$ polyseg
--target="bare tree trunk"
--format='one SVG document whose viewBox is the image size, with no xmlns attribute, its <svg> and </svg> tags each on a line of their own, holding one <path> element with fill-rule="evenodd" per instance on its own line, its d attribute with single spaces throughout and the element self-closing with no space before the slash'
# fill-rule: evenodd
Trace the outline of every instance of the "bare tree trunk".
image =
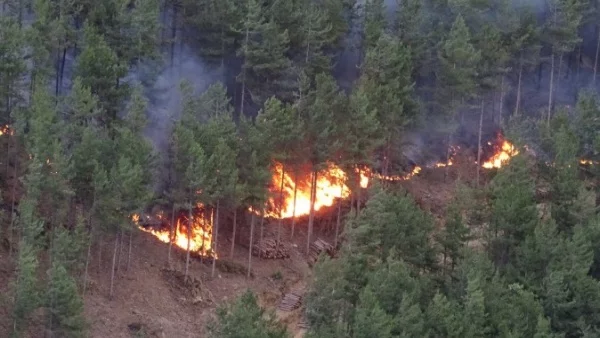
<svg viewBox="0 0 600 338">
<path fill-rule="evenodd" d="M 282 162 L 281 186 L 280 184 L 280 201 L 279 210 L 278 231 L 277 244 L 278 246 L 281 240 L 281 234 L 283 218 L 283 208 L 285 203 L 284 198 L 283 190 L 284 186 L 285 171 L 285 167 Z"/>
<path fill-rule="evenodd" d="M 598 60 L 600 53 L 600 28 L 597 27 L 598 33 L 596 50 L 595 55 L 594 67 L 593 72 L 593 82 L 594 86 L 596 85 L 597 69 L 599 60 Z"/>
<path fill-rule="evenodd" d="M 121 230 L 120 232 L 120 239 L 119 248 L 117 256 L 117 260 L 116 273 L 118 274 L 121 264 L 122 255 L 123 247 L 123 234 Z"/>
<path fill-rule="evenodd" d="M 559 58 L 558 71 L 556 76 L 555 92 L 555 99 L 554 99 L 555 101 L 558 94 L 559 96 L 560 90 L 560 86 L 562 69 L 563 59 L 564 54 L 562 53 L 561 52 Z"/>
<path fill-rule="evenodd" d="M 192 220 L 193 220 L 192 215 L 192 204 L 190 200 L 189 209 L 189 216 L 187 227 L 187 243 L 186 256 L 186 260 L 184 278 L 187 282 L 187 279 L 189 271 L 190 251 L 191 243 L 191 228 L 193 223 Z"/>
<path fill-rule="evenodd" d="M 217 201 L 216 210 L 216 218 L 214 228 L 214 233 L 212 246 L 213 248 L 213 257 L 211 274 L 211 278 L 214 278 L 215 273 L 216 261 L 216 256 L 218 239 L 219 225 L 220 200 Z"/>
<path fill-rule="evenodd" d="M 18 167 L 19 163 L 18 161 L 17 144 L 15 138 L 9 134 L 9 141 L 13 138 L 13 143 L 15 147 L 15 160 L 13 174 L 13 183 L 11 189 L 11 217 L 9 229 L 9 256 L 12 256 L 13 246 L 12 244 L 13 238 L 14 227 L 16 211 L 16 187 L 19 181 L 17 178 L 18 172 Z M 9 159 L 7 157 L 7 162 Z"/>
<path fill-rule="evenodd" d="M 235 244 L 236 235 L 237 221 L 237 210 L 238 209 L 234 208 L 233 225 L 233 230 L 231 242 L 230 257 L 232 260 L 234 256 Z"/>
<path fill-rule="evenodd" d="M 484 110 L 484 99 L 482 99 L 481 102 L 481 109 L 479 122 L 478 141 L 477 161 L 476 182 L 477 186 L 479 186 L 480 179 L 481 161 L 481 147 L 482 129 Z"/>
<path fill-rule="evenodd" d="M 523 70 L 522 59 L 521 59 L 519 67 L 518 82 L 516 96 L 517 94 L 516 101 L 514 115 L 518 117 L 520 106 L 521 94 L 521 90 L 522 76 Z"/>
<path fill-rule="evenodd" d="M 62 89 L 63 80 L 64 76 L 64 72 L 66 60 L 67 48 L 63 48 L 60 70 L 59 89 Z"/>
<path fill-rule="evenodd" d="M 251 225 L 249 249 L 248 258 L 248 265 L 247 278 L 250 278 L 251 265 L 252 257 L 252 252 L 253 240 L 255 221 L 255 214 L 253 211 L 251 214 Z"/>
<path fill-rule="evenodd" d="M 263 241 L 264 229 L 264 223 L 265 219 L 264 212 L 264 207 L 261 211 L 261 216 L 260 231 L 259 248 Z M 262 253 L 260 249 L 259 250 L 259 259 L 262 259 Z"/>
<path fill-rule="evenodd" d="M 552 52 L 551 59 L 551 72 L 550 76 L 549 93 L 548 107 L 547 114 L 547 120 L 548 126 L 549 126 L 551 118 L 552 102 L 553 98 L 554 75 L 554 61 L 555 57 L 554 52 Z"/>
<path fill-rule="evenodd" d="M 451 154 L 450 146 L 451 146 L 452 137 L 452 133 L 451 131 L 448 135 L 447 153 L 445 171 L 444 176 L 444 180 L 446 181 L 449 175 L 449 166 Z"/>
<path fill-rule="evenodd" d="M 244 114 L 245 97 L 246 73 L 246 69 L 244 64 L 242 64 L 242 83 L 241 98 L 241 102 L 240 113 L 242 117 Z M 247 53 L 248 44 L 249 38 L 249 29 L 247 26 L 245 34 L 244 51 L 244 55 L 248 54 Z"/>
<path fill-rule="evenodd" d="M 168 266 L 171 267 L 171 258 L 172 244 L 175 239 L 176 234 L 174 233 L 175 219 L 176 205 L 177 204 L 173 203 L 172 208 L 172 212 L 170 225 L 169 230 L 169 237 L 168 254 L 167 263 L 168 261 Z"/>
<path fill-rule="evenodd" d="M 174 66 L 174 60 L 175 42 L 177 30 L 177 23 L 176 25 L 177 19 L 176 21 L 177 13 L 177 7 L 175 3 L 174 2 L 173 7 L 171 27 L 171 37 L 170 56 L 171 68 L 175 67 Z"/>
<path fill-rule="evenodd" d="M 504 89 L 505 77 L 506 76 L 502 75 L 501 84 L 501 88 L 499 102 L 500 105 L 498 115 L 498 124 L 501 125 L 502 125 L 503 108 L 504 102 L 504 96 L 505 92 Z"/>
<path fill-rule="evenodd" d="M 316 168 L 311 175 L 311 188 L 310 203 L 309 224 L 308 222 L 307 240 L 306 253 L 308 256 L 310 247 L 310 242 L 312 234 L 314 222 L 314 206 L 316 197 L 315 194 L 316 190 L 317 172 Z"/>
<path fill-rule="evenodd" d="M 294 233 L 296 221 L 296 212 L 297 192 L 298 169 L 296 166 L 294 169 L 294 187 L 293 208 L 292 216 L 291 233 L 291 238 L 295 237 L 294 236 Z"/>
<path fill-rule="evenodd" d="M 132 240 L 134 232 L 134 229 L 132 228 L 129 234 L 129 240 L 128 255 L 126 269 L 126 271 L 129 271 L 130 267 L 131 257 L 132 244 Z"/>
<path fill-rule="evenodd" d="M 94 227 L 92 221 L 92 213 L 91 210 L 88 218 L 88 223 L 90 227 L 90 232 L 88 242 L 88 246 L 85 265 L 83 283 L 83 295 L 85 295 L 86 290 L 87 286 L 87 282 L 88 272 L 89 262 L 91 258 L 91 251 L 92 241 L 94 233 Z M 95 204 L 95 192 L 94 194 L 94 201 L 92 204 L 92 208 L 90 209 L 93 209 Z"/>
<path fill-rule="evenodd" d="M 341 218 L 341 212 L 342 198 L 340 198 L 338 202 L 338 208 L 337 217 L 335 234 L 334 245 L 337 249 L 338 242 L 338 238 L 340 226 Z M 340 196 L 343 196 L 343 189 L 344 185 L 342 184 L 340 187 L 340 192 L 341 190 Z"/>
<path fill-rule="evenodd" d="M 113 299 L 114 284 L 114 280 L 116 267 L 115 267 L 117 259 L 117 253 L 119 244 L 119 240 L 121 232 L 120 229 L 115 236 L 115 240 L 113 252 L 112 266 L 111 271 L 111 278 L 109 295 L 109 299 Z"/>
</svg>

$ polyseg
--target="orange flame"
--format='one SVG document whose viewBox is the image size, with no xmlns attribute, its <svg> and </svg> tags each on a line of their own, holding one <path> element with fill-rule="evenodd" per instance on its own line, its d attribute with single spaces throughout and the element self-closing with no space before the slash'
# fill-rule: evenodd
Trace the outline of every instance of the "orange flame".
<svg viewBox="0 0 600 338">
<path fill-rule="evenodd" d="M 8 125 L 3 125 L 5 126 L 0 126 L 0 136 L 5 135 L 14 135 L 14 130 Z"/>
<path fill-rule="evenodd" d="M 496 168 L 500 168 L 509 161 L 513 157 L 520 153 L 514 146 L 513 144 L 506 140 L 503 140 L 500 149 L 487 161 L 482 164 L 482 167 L 488 169 Z"/>
<path fill-rule="evenodd" d="M 174 226 L 173 243 L 176 246 L 186 251 L 189 243 L 190 251 L 205 256 L 217 258 L 216 252 L 212 251 L 212 223 L 204 217 L 201 213 L 197 212 L 192 218 L 192 226 L 190 230 L 190 237 L 188 237 L 188 231 L 189 217 L 185 216 L 177 218 Z M 151 234 L 161 241 L 165 243 L 171 242 L 170 233 L 169 229 L 152 229 L 144 227 L 140 224 L 140 215 L 134 214 L 132 219 L 139 229 L 143 231 Z M 162 213 L 158 213 L 157 218 L 162 221 L 166 221 Z"/>
<path fill-rule="evenodd" d="M 579 163 L 582 165 L 584 165 L 589 166 L 598 164 L 600 162 L 588 159 L 580 159 Z"/>
<path fill-rule="evenodd" d="M 311 175 L 307 175 L 299 178 L 296 183 L 289 172 L 283 172 L 283 164 L 276 162 L 273 166 L 273 172 L 271 182 L 271 197 L 268 203 L 268 210 L 264 211 L 266 216 L 277 218 L 288 218 L 307 215 L 310 213 L 311 189 Z M 322 170 L 317 173 L 316 194 L 314 210 L 317 211 L 324 207 L 329 207 L 335 204 L 336 199 L 349 197 L 350 193 L 350 188 L 346 185 L 348 180 L 347 174 L 340 168 L 332 163 L 328 163 L 326 169 Z M 360 170 L 360 183 L 361 187 L 366 188 L 368 184 L 368 178 L 364 172 Z M 283 178 L 283 202 L 280 196 L 281 194 L 282 180 Z M 294 204 L 294 191 L 296 188 L 296 199 Z M 281 204 L 281 210 L 278 209 Z"/>
</svg>

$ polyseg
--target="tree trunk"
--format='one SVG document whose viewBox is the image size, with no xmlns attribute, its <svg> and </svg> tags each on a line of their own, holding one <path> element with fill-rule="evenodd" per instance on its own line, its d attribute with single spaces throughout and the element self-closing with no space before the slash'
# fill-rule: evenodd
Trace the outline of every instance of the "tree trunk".
<svg viewBox="0 0 600 338">
<path fill-rule="evenodd" d="M 504 89 L 505 77 L 506 76 L 502 75 L 501 84 L 501 88 L 499 102 L 500 105 L 498 115 L 498 124 L 501 125 L 502 125 L 503 108 L 504 100 L 504 93 L 505 95 Z"/>
<path fill-rule="evenodd" d="M 192 220 L 193 220 L 192 215 L 192 204 L 190 201 L 189 210 L 189 216 L 187 227 L 187 237 L 186 260 L 184 278 L 185 281 L 187 281 L 188 274 L 189 272 L 190 250 L 191 244 L 191 228 L 193 223 Z"/>
<path fill-rule="evenodd" d="M 217 201 L 216 210 L 216 216 L 214 226 L 214 233 L 212 246 L 213 250 L 213 255 L 212 259 L 213 259 L 212 263 L 211 278 L 214 278 L 215 273 L 216 261 L 216 256 L 218 239 L 219 225 L 220 202 L 221 201 Z"/>
<path fill-rule="evenodd" d="M 341 218 L 341 212 L 342 198 L 340 198 L 338 202 L 338 209 L 337 216 L 335 234 L 334 245 L 337 249 L 338 242 L 338 238 L 340 226 Z M 340 196 L 343 196 L 343 183 L 340 187 L 340 192 L 341 190 Z"/>
<path fill-rule="evenodd" d="M 131 256 L 132 244 L 132 239 L 134 232 L 133 228 L 132 228 L 129 234 L 129 240 L 128 255 L 126 269 L 126 271 L 129 271 L 130 267 Z"/>
<path fill-rule="evenodd" d="M 277 244 L 278 246 L 281 240 L 281 234 L 283 218 L 283 208 L 285 203 L 284 198 L 283 190 L 284 186 L 285 168 L 286 167 L 282 164 L 281 184 L 280 189 L 280 199 L 279 212 L 278 229 Z"/>
<path fill-rule="evenodd" d="M 554 76 L 554 61 L 555 57 L 554 52 L 552 52 L 551 59 L 551 70 L 550 77 L 549 92 L 549 96 L 547 114 L 547 120 L 548 126 L 549 126 L 551 118 L 552 102 L 553 96 Z"/>
<path fill-rule="evenodd" d="M 515 107 L 514 116 L 518 116 L 520 107 L 521 94 L 521 90 L 522 76 L 523 70 L 522 59 L 521 59 L 519 67 L 518 80 L 516 98 L 516 102 Z"/>
<path fill-rule="evenodd" d="M 479 185 L 480 180 L 481 160 L 481 147 L 482 129 L 484 110 L 484 99 L 482 99 L 481 102 L 481 109 L 479 122 L 478 139 L 477 163 L 476 179 L 476 183 L 478 187 Z"/>
<path fill-rule="evenodd" d="M 242 117 L 244 114 L 245 97 L 246 73 L 246 69 L 245 64 L 242 64 L 242 81 L 241 100 L 240 113 Z M 247 52 L 249 37 L 249 28 L 247 27 L 245 32 L 244 53 L 244 57 L 246 56 Z M 244 63 L 246 62 L 245 60 Z"/>
<path fill-rule="evenodd" d="M 120 238 L 119 249 L 117 259 L 116 273 L 118 273 L 121 265 L 122 254 L 123 248 L 123 233 L 121 232 Z"/>
<path fill-rule="evenodd" d="M 233 259 L 234 255 L 235 245 L 236 234 L 237 222 L 237 210 L 238 209 L 234 208 L 233 225 L 233 230 L 231 242 L 230 257 L 230 259 Z"/>
<path fill-rule="evenodd" d="M 445 170 L 444 177 L 444 181 L 446 181 L 449 175 L 449 170 L 451 154 L 451 149 L 450 149 L 452 138 L 452 133 L 451 131 L 448 135 L 447 153 Z"/>
<path fill-rule="evenodd" d="M 62 89 L 63 80 L 64 76 L 64 72 L 66 60 L 67 48 L 65 48 L 67 47 L 63 48 L 61 64 L 60 70 L 59 89 Z"/>
<path fill-rule="evenodd" d="M 82 294 L 85 295 L 86 290 L 87 286 L 87 282 L 88 272 L 89 262 L 91 258 L 91 251 L 92 241 L 94 233 L 94 229 L 91 216 L 92 214 L 90 210 L 90 214 L 88 218 L 88 223 L 90 227 L 90 230 L 88 242 L 88 246 L 85 265 L 84 271 L 83 282 L 83 290 Z M 95 197 L 94 198 L 94 203 L 93 201 L 92 206 L 92 210 L 95 203 Z"/>
<path fill-rule="evenodd" d="M 60 93 L 59 89 L 60 69 L 60 64 L 61 60 L 60 55 L 60 50 L 58 49 L 56 50 L 55 73 L 55 96 L 57 101 L 58 99 L 59 93 Z"/>
<path fill-rule="evenodd" d="M 306 253 L 308 256 L 310 247 L 310 242 L 312 234 L 314 222 L 314 208 L 316 196 L 316 190 L 317 172 L 316 168 L 311 175 L 311 185 L 310 206 L 309 221 L 308 225 L 307 238 Z"/>
<path fill-rule="evenodd" d="M 600 28 L 597 27 L 598 32 L 597 43 L 596 48 L 594 65 L 593 72 L 593 83 L 595 87 L 596 83 L 597 69 L 599 60 L 598 60 L 600 52 Z"/>
<path fill-rule="evenodd" d="M 172 244 L 175 239 L 176 234 L 174 233 L 175 219 L 176 205 L 174 202 L 172 206 L 172 211 L 171 220 L 169 228 L 169 234 L 168 255 L 168 259 L 167 257 L 168 266 L 171 267 L 171 258 Z"/>
<path fill-rule="evenodd" d="M 112 300 L 113 298 L 114 284 L 114 280 L 116 267 L 115 267 L 117 259 L 117 254 L 119 243 L 119 238 L 121 233 L 120 229 L 115 236 L 115 240 L 113 252 L 112 266 L 111 271 L 111 278 L 109 295 L 109 299 Z"/>
<path fill-rule="evenodd" d="M 251 220 L 250 239 L 249 247 L 248 260 L 248 265 L 247 278 L 250 278 L 251 265 L 252 255 L 253 237 L 254 233 L 255 219 L 255 214 L 253 211 L 251 214 Z"/>
<path fill-rule="evenodd" d="M 173 2 L 173 7 L 171 29 L 171 40 L 170 57 L 171 67 L 173 70 L 174 64 L 174 60 L 175 42 L 177 30 L 177 23 L 176 25 L 177 19 L 176 21 L 177 13 L 177 5 Z"/>
<path fill-rule="evenodd" d="M 11 217 L 9 231 L 9 256 L 13 256 L 12 255 L 13 248 L 12 243 L 14 228 L 16 209 L 16 187 L 19 181 L 17 178 L 18 170 L 18 156 L 15 137 L 9 135 L 9 142 L 13 138 L 13 143 L 15 147 L 15 160 L 13 174 L 13 183 L 11 189 Z M 6 159 L 9 161 L 9 158 Z"/>
<path fill-rule="evenodd" d="M 554 100 L 556 100 L 556 96 L 559 95 L 560 91 L 560 85 L 562 69 L 563 59 L 564 54 L 562 53 L 560 53 L 559 57 L 559 61 L 557 73 L 556 78 L 555 90 L 554 90 L 556 94 Z"/>
<path fill-rule="evenodd" d="M 259 248 L 261 244 L 262 246 L 264 231 L 264 223 L 265 219 L 264 212 L 264 207 L 261 211 L 261 216 L 260 231 Z M 263 258 L 262 257 L 262 253 L 260 249 L 259 250 L 259 259 Z"/>
<path fill-rule="evenodd" d="M 291 237 L 293 240 L 296 221 L 296 211 L 297 191 L 298 169 L 296 166 L 294 169 L 294 186 L 293 207 L 292 216 L 291 233 Z"/>
</svg>

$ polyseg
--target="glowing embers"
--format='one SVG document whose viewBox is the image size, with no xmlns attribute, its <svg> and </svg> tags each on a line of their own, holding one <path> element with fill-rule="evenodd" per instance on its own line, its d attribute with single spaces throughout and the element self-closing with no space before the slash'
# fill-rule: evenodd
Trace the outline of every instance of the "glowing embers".
<svg viewBox="0 0 600 338">
<path fill-rule="evenodd" d="M 173 237 L 170 236 L 170 230 L 169 221 L 164 216 L 162 212 L 155 216 L 162 226 L 158 229 L 154 229 L 150 227 L 145 227 L 141 225 L 140 216 L 135 214 L 131 217 L 140 230 L 151 234 L 161 241 L 167 243 L 172 242 L 176 246 L 186 251 L 189 243 L 190 251 L 203 256 L 217 257 L 216 253 L 212 251 L 212 222 L 204 216 L 201 208 L 196 208 L 192 214 L 192 218 L 190 223 L 189 214 L 182 213 L 175 219 L 175 223 L 173 227 Z M 191 226 L 188 233 L 188 227 L 191 222 Z"/>
</svg>

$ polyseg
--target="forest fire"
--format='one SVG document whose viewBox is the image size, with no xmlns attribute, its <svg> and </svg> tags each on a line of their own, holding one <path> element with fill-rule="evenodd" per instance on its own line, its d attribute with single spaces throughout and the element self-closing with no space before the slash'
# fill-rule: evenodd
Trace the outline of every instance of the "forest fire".
<svg viewBox="0 0 600 338">
<path fill-rule="evenodd" d="M 502 135 L 500 134 L 498 135 L 499 140 L 498 145 L 495 145 L 490 142 L 487 144 L 494 147 L 494 153 L 491 158 L 490 158 L 482 164 L 482 167 L 487 169 L 500 168 L 509 161 L 512 157 L 517 155 L 519 152 L 512 143 L 504 139 Z"/>
<path fill-rule="evenodd" d="M 5 135 L 14 135 L 14 130 L 8 125 L 2 125 L 4 126 L 0 126 L 0 136 Z"/>
<path fill-rule="evenodd" d="M 212 251 L 212 222 L 204 217 L 201 212 L 195 212 L 192 218 L 192 225 L 190 231 L 191 234 L 189 244 L 190 251 L 200 255 L 217 258 L 216 253 Z M 188 247 L 188 232 L 189 216 L 181 214 L 176 219 L 176 223 L 173 228 L 173 244 L 186 251 Z M 162 226 L 158 229 L 154 229 L 141 225 L 144 221 L 140 219 L 140 215 L 134 214 L 132 219 L 139 229 L 143 231 L 151 234 L 164 243 L 169 243 L 171 240 L 169 227 Z M 169 221 L 165 218 L 162 212 L 155 216 L 162 225 L 169 224 Z"/>
<path fill-rule="evenodd" d="M 283 172 L 283 165 L 280 163 L 275 163 L 273 167 L 273 171 L 271 184 L 272 196 L 269 200 L 269 209 L 265 211 L 266 216 L 277 218 L 288 218 L 307 215 L 310 213 L 311 193 L 311 175 L 304 175 L 295 181 L 291 172 Z M 346 198 L 350 196 L 350 190 L 347 184 L 348 178 L 346 173 L 340 168 L 332 163 L 328 163 L 327 168 L 318 172 L 316 186 L 316 194 L 314 210 L 317 211 L 324 207 L 328 207 L 334 205 L 336 199 L 342 198 Z M 361 187 L 366 188 L 369 180 L 366 173 L 360 170 L 360 183 Z M 283 195 L 283 203 L 281 203 L 281 195 Z M 280 212 L 278 206 L 283 205 Z M 281 187 L 283 187 L 283 193 L 281 193 Z"/>
</svg>

